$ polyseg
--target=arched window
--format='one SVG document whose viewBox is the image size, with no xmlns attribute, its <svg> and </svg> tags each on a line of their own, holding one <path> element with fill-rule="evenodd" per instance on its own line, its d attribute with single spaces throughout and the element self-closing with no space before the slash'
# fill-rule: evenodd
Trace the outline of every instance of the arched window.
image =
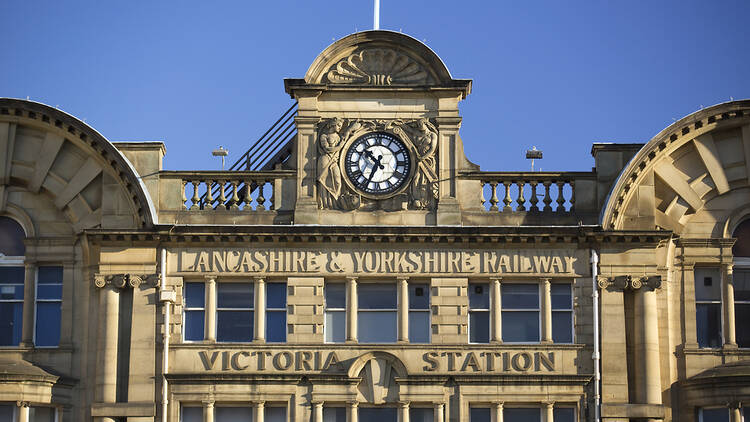
<svg viewBox="0 0 750 422">
<path fill-rule="evenodd" d="M 22 227 L 15 221 L 7 217 L 0 217 L 0 346 L 15 346 L 21 342 L 24 298 L 24 280 L 25 276 L 24 263 L 25 247 L 24 243 L 25 233 Z"/>
<path fill-rule="evenodd" d="M 739 347 L 750 347 L 750 329 L 745 322 L 750 320 L 750 218 L 739 224 L 733 233 L 733 237 L 737 239 L 733 247 L 732 251 L 734 258 L 733 284 L 734 296 L 736 342 Z"/>
</svg>

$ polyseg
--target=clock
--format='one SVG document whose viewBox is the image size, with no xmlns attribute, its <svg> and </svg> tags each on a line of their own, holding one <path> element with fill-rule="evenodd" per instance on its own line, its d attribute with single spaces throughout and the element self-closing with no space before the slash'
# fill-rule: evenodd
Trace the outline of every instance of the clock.
<svg viewBox="0 0 750 422">
<path fill-rule="evenodd" d="M 396 192 L 403 187 L 411 172 L 411 157 L 406 145 L 401 139 L 389 133 L 381 132 L 364 134 L 352 142 L 346 151 L 343 164 L 348 179 L 356 190 L 370 196 L 384 196 Z"/>
</svg>

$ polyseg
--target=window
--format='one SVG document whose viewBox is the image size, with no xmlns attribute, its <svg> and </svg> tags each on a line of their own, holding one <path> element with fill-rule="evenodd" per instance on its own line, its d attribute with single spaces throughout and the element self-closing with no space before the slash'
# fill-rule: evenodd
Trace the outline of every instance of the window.
<svg viewBox="0 0 750 422">
<path fill-rule="evenodd" d="M 489 343 L 490 319 L 490 303 L 489 288 L 488 284 L 469 284 L 468 290 L 469 302 L 469 343 Z"/>
<path fill-rule="evenodd" d="M 253 309 L 254 291 L 254 285 L 251 283 L 218 283 L 217 288 L 217 341 L 230 342 L 248 342 L 253 340 L 254 313 Z"/>
<path fill-rule="evenodd" d="M 329 343 L 345 342 L 346 338 L 346 286 L 342 283 L 327 283 L 325 286 L 325 321 L 324 325 L 325 337 L 325 341 Z"/>
<path fill-rule="evenodd" d="M 410 407 L 409 412 L 409 416 L 410 422 L 434 422 L 434 409 L 432 408 Z"/>
<path fill-rule="evenodd" d="M 541 421 L 541 408 L 505 408 L 503 412 L 503 418 L 504 422 L 530 422 Z"/>
<path fill-rule="evenodd" d="M 483 407 L 470 407 L 470 422 L 491 422 L 491 409 Z"/>
<path fill-rule="evenodd" d="M 239 407 L 217 406 L 215 409 L 215 422 L 252 422 L 253 408 L 249 407 Z"/>
<path fill-rule="evenodd" d="M 5 421 L 14 421 L 15 419 L 15 411 L 16 407 L 17 406 L 13 405 L 2 404 L 1 406 L 0 404 L 0 420 Z"/>
<path fill-rule="evenodd" d="M 48 347 L 58 346 L 60 339 L 60 329 L 62 294 L 63 268 L 59 266 L 40 266 L 37 271 L 36 302 L 35 339 L 35 346 Z"/>
<path fill-rule="evenodd" d="M 698 408 L 698 422 L 730 422 L 729 412 L 729 408 Z"/>
<path fill-rule="evenodd" d="M 287 283 L 268 283 L 266 287 L 266 342 L 286 342 L 287 330 L 286 314 L 287 300 Z"/>
<path fill-rule="evenodd" d="M 265 407 L 264 412 L 264 422 L 286 422 L 286 407 L 274 406 L 272 407 Z"/>
<path fill-rule="evenodd" d="M 425 284 L 409 284 L 408 288 L 409 292 L 409 332 L 409 343 L 430 343 L 431 315 L 430 310 L 430 292 L 429 285 Z"/>
<path fill-rule="evenodd" d="M 750 320 L 750 269 L 736 269 L 733 274 L 735 313 L 735 324 L 736 340 L 738 347 L 745 348 L 750 347 L 750 328 L 745 322 Z"/>
<path fill-rule="evenodd" d="M 39 407 L 33 406 L 29 408 L 29 422 L 55 422 L 56 418 L 56 409 L 51 407 Z"/>
<path fill-rule="evenodd" d="M 334 407 L 324 406 L 323 413 L 323 422 L 346 422 L 346 409 L 343 407 Z"/>
<path fill-rule="evenodd" d="M 554 343 L 573 343 L 573 309 L 572 284 L 551 284 L 552 337 Z"/>
<path fill-rule="evenodd" d="M 358 414 L 358 422 L 382 422 L 397 421 L 397 409 L 389 407 L 376 407 L 370 408 L 364 407 L 359 407 Z"/>
<path fill-rule="evenodd" d="M 576 408 L 570 407 L 563 407 L 559 408 L 555 407 L 553 411 L 553 418 L 554 422 L 576 422 L 575 413 Z"/>
<path fill-rule="evenodd" d="M 205 324 L 205 283 L 201 282 L 187 282 L 184 288 L 184 341 L 200 341 L 204 340 Z"/>
<path fill-rule="evenodd" d="M 696 267 L 694 270 L 694 278 L 696 305 L 696 323 L 697 339 L 699 347 L 706 348 L 712 348 L 721 347 L 722 343 L 722 319 L 721 312 L 722 308 L 721 299 L 721 280 L 719 267 Z"/>
<path fill-rule="evenodd" d="M 24 267 L 8 266 L 10 267 L 0 267 L 0 346 L 16 346 L 21 342 L 23 313 L 24 287 Z"/>
<path fill-rule="evenodd" d="M 193 407 L 183 406 L 182 409 L 181 422 L 203 422 L 203 407 Z"/>
<path fill-rule="evenodd" d="M 397 339 L 397 291 L 395 284 L 359 284 L 358 289 L 358 327 L 359 343 L 395 343 Z"/>
<path fill-rule="evenodd" d="M 503 284 L 501 293 L 502 309 L 502 337 L 504 342 L 540 342 L 540 331 L 539 284 Z"/>
</svg>

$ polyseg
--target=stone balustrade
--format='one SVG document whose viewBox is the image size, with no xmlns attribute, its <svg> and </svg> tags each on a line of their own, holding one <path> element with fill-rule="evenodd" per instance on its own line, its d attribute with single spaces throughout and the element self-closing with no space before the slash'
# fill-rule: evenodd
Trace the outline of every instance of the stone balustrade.
<svg viewBox="0 0 750 422">
<path fill-rule="evenodd" d="M 591 183 L 596 182 L 596 173 L 590 172 L 473 172 L 461 174 L 463 179 L 476 180 L 481 182 L 480 199 L 480 205 L 485 211 L 504 213 L 560 213 L 573 214 L 576 210 L 576 195 L 577 187 L 582 180 Z"/>
</svg>

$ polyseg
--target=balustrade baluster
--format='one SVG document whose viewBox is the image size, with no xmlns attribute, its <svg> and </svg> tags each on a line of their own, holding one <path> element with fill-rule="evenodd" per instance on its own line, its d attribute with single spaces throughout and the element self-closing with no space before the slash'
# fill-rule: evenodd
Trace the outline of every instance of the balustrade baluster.
<svg viewBox="0 0 750 422">
<path fill-rule="evenodd" d="M 244 198 L 243 198 L 245 206 L 244 206 L 243 210 L 248 211 L 252 211 L 251 202 L 252 204 L 251 191 L 251 186 L 252 182 L 249 180 L 245 180 L 244 183 Z"/>
<path fill-rule="evenodd" d="M 276 196 L 277 192 L 275 190 L 274 185 L 274 181 L 272 178 L 271 180 L 267 180 L 268 185 L 269 183 L 271 196 L 269 200 L 269 210 L 275 210 L 276 208 Z"/>
<path fill-rule="evenodd" d="M 230 207 L 232 209 L 239 209 L 239 202 L 240 202 L 238 194 L 238 189 L 239 181 L 237 180 L 233 180 L 231 181 L 233 193 L 232 191 L 232 197 Z"/>
<path fill-rule="evenodd" d="M 531 206 L 530 207 L 530 211 L 539 211 L 537 204 L 539 200 L 537 196 L 537 192 L 536 190 L 538 182 L 533 180 L 531 182 L 530 180 L 531 192 L 530 202 Z"/>
<path fill-rule="evenodd" d="M 226 181 L 222 180 L 220 180 L 216 181 L 220 184 L 220 193 L 219 200 L 214 209 L 218 209 L 222 206 L 225 210 L 226 208 L 226 202 L 225 185 Z"/>
<path fill-rule="evenodd" d="M 575 181 L 569 181 L 568 184 L 570 185 L 571 189 L 571 196 L 569 201 L 570 203 L 570 212 L 572 213 L 574 212 L 575 202 Z"/>
<path fill-rule="evenodd" d="M 213 195 L 213 187 L 214 181 L 212 180 L 207 180 L 206 183 L 207 187 L 206 198 L 206 202 L 204 205 L 204 209 L 209 209 L 213 207 L 214 198 Z"/>
<path fill-rule="evenodd" d="M 193 195 L 191 199 L 192 203 L 189 209 L 192 210 L 198 208 L 200 208 L 200 197 L 198 193 L 198 187 L 200 183 L 200 180 L 195 180 L 190 182 L 193 184 L 194 190 Z"/>
<path fill-rule="evenodd" d="M 551 211 L 552 209 L 550 205 L 552 201 L 551 199 L 550 192 L 550 188 L 551 182 L 549 181 L 543 181 L 543 185 L 545 188 L 545 195 L 543 199 L 544 206 L 543 211 Z"/>
<path fill-rule="evenodd" d="M 524 205 L 526 201 L 524 197 L 524 189 L 525 181 L 518 181 L 517 184 L 518 189 L 517 206 L 516 211 L 525 211 L 525 207 Z"/>
<path fill-rule="evenodd" d="M 503 209 L 503 212 L 509 211 L 513 211 L 510 205 L 512 202 L 510 191 L 510 188 L 511 182 L 507 181 L 506 182 L 502 182 L 505 188 L 505 196 L 503 201 L 505 205 Z"/>
<path fill-rule="evenodd" d="M 187 205 L 186 186 L 187 182 L 186 180 L 182 180 L 182 201 L 184 208 L 189 209 Z"/>
<path fill-rule="evenodd" d="M 484 189 L 487 184 L 485 181 L 480 181 L 481 186 L 480 193 L 480 207 L 481 205 L 482 209 L 486 209 L 485 205 L 486 201 L 484 193 Z"/>
<path fill-rule="evenodd" d="M 556 183 L 558 187 L 558 195 L 556 203 L 557 202 L 558 206 L 556 210 L 558 212 L 565 212 L 564 203 L 565 203 L 565 199 L 563 193 L 564 181 L 557 181 Z"/>
<path fill-rule="evenodd" d="M 490 207 L 490 211 L 498 211 L 499 209 L 498 205 L 499 201 L 499 199 L 497 196 L 497 187 L 498 183 L 494 181 L 490 182 L 491 189 L 491 193 L 492 195 L 490 201 L 491 206 Z"/>
<path fill-rule="evenodd" d="M 265 210 L 265 199 L 263 195 L 264 185 L 265 187 L 265 181 L 261 179 L 261 180 L 258 181 L 258 190 L 257 205 L 258 203 L 256 210 Z"/>
</svg>

